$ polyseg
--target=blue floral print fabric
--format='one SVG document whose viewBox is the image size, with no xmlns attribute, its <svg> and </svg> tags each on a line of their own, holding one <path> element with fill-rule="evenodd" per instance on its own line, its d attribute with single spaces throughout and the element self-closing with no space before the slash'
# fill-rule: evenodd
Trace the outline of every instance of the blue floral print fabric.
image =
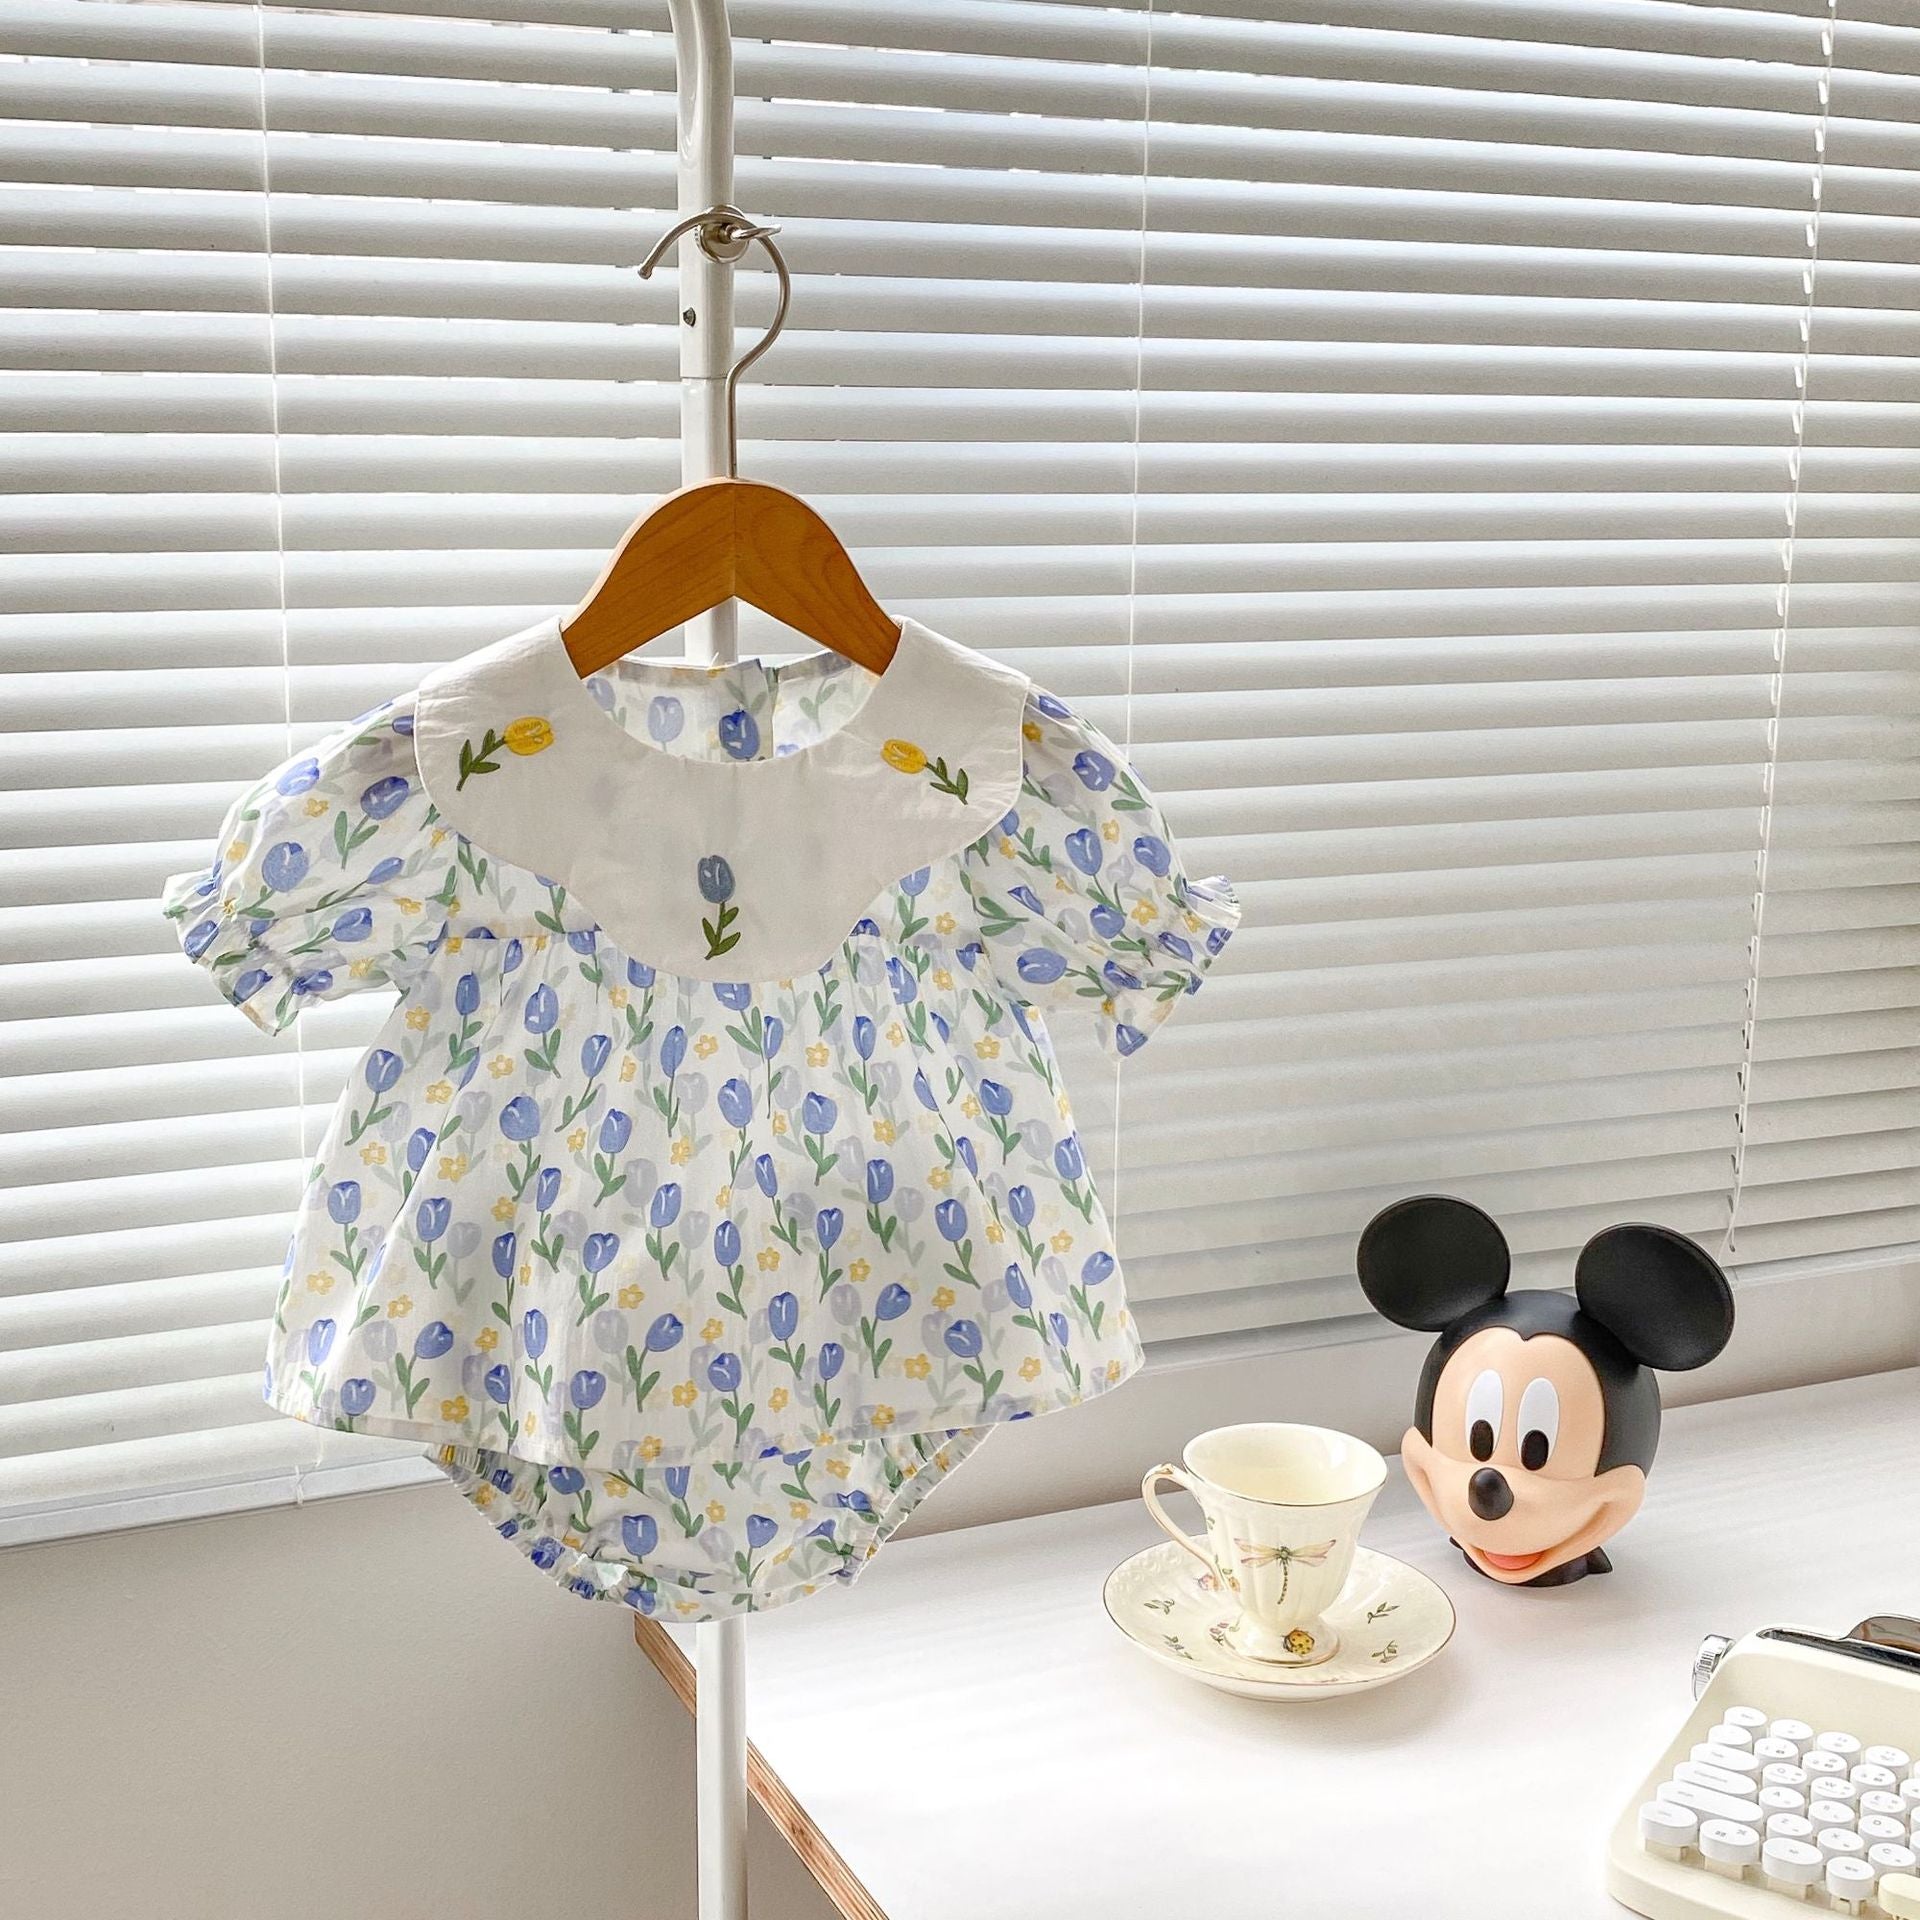
<svg viewBox="0 0 1920 1920">
<path fill-rule="evenodd" d="M 1018 793 L 984 833 L 966 816 L 988 755 L 899 730 L 858 749 L 883 780 L 968 840 L 878 891 L 821 965 L 733 980 L 667 970 L 658 951 L 613 939 L 595 902 L 474 838 L 463 795 L 503 798 L 586 714 L 694 778 L 742 781 L 744 820 L 719 836 L 702 824 L 728 815 L 703 786 L 685 831 L 650 843 L 645 858 L 685 870 L 685 968 L 775 952 L 782 908 L 753 859 L 752 783 L 769 761 L 856 733 L 875 677 L 825 656 L 712 670 L 629 658 L 577 688 L 581 708 L 495 686 L 429 789 L 408 694 L 291 760 L 235 804 L 209 870 L 174 880 L 166 905 L 188 955 L 263 1029 L 281 1031 L 308 1005 L 367 987 L 394 987 L 398 1002 L 348 1082 L 311 1171 L 272 1328 L 266 1398 L 283 1413 L 334 1428 L 419 1439 L 501 1532 L 571 1590 L 690 1620 L 772 1605 L 855 1574 L 914 1503 L 995 1424 L 1073 1405 L 1123 1380 L 1140 1362 L 1111 1231 L 1091 1181 L 1045 1022 L 1086 1021 L 1117 1056 L 1131 1055 L 1203 976 L 1239 917 L 1226 883 L 1188 878 L 1159 810 L 1112 744 L 1052 696 L 1028 688 L 1013 707 Z M 833 797 L 827 761 L 804 776 Z"/>
</svg>

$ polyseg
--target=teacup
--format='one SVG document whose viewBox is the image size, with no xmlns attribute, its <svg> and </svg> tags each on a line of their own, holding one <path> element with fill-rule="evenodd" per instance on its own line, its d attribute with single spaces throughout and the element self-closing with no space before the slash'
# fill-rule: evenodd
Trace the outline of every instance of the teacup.
<svg viewBox="0 0 1920 1920">
<path fill-rule="evenodd" d="M 1375 1448 L 1338 1430 L 1288 1423 L 1247 1423 L 1209 1430 L 1183 1449 L 1184 1468 L 1168 1463 L 1153 1467 L 1142 1479 L 1142 1496 L 1157 1523 L 1200 1562 L 1239 1606 L 1238 1618 L 1225 1631 L 1234 1651 L 1253 1658 L 1294 1666 L 1316 1665 L 1338 1651 L 1338 1634 L 1323 1616 L 1346 1586 L 1362 1524 L 1385 1479 L 1385 1462 Z M 1206 1521 L 1205 1545 L 1178 1528 L 1160 1504 L 1156 1488 L 1167 1480 L 1194 1496 Z"/>
</svg>

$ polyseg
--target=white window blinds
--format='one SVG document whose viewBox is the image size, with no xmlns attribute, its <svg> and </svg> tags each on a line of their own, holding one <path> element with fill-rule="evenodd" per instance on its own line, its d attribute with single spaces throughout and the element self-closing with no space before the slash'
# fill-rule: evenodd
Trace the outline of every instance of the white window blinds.
<svg viewBox="0 0 1920 1920">
<path fill-rule="evenodd" d="M 1354 1312 L 1351 1240 L 1379 1203 L 1424 1187 L 1463 1192 L 1498 1212 L 1533 1278 L 1607 1221 L 1656 1216 L 1749 1263 L 1891 1247 L 1920 1237 L 1914 1094 L 1920 1049 L 1920 542 L 1920 30 L 1903 1 L 1227 0 L 1179 11 L 1012 0 L 735 0 L 742 204 L 781 223 L 797 283 L 792 325 L 742 394 L 743 467 L 818 501 L 888 604 L 1016 661 L 1129 744 L 1194 858 L 1240 882 L 1247 920 L 1215 982 L 1122 1079 L 1074 1060 L 1085 1133 L 1105 1143 L 1134 1295 L 1150 1340 Z M 163 876 L 198 863 L 231 795 L 282 755 L 444 659 L 575 599 L 637 504 L 677 480 L 675 286 L 631 273 L 672 206 L 672 49 L 646 0 L 414 0 L 359 8 L 14 0 L 0 12 L 0 549 L 0 820 L 0 1515 L 191 1485 L 255 1499 L 261 1477 L 377 1472 L 378 1451 L 268 1418 L 257 1397 L 262 1332 L 304 1158 L 380 1009 L 351 1001 L 310 1011 L 291 1045 L 261 1040 L 174 955 L 154 903 Z M 742 335 L 768 311 L 761 276 L 742 276 Z"/>
</svg>

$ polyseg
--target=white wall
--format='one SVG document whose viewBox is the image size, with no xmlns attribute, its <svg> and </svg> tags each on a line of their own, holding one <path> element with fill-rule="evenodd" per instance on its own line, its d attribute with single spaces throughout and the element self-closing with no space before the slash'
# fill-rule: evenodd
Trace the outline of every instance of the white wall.
<svg viewBox="0 0 1920 1920">
<path fill-rule="evenodd" d="M 449 1487 L 436 1485 L 0 1552 L 0 1915 L 12 1920 L 490 1920 L 571 1914 L 599 1920 L 692 1920 L 691 1729 L 636 1647 L 623 1612 L 566 1596 L 498 1542 Z M 927 1525 L 948 1526 L 1125 1495 L 1143 1468 L 1200 1427 L 1239 1417 L 1295 1417 L 1337 1423 L 1396 1445 L 1425 1340 L 1396 1334 L 1281 1354 L 1249 1350 L 1199 1366 L 1165 1365 L 1073 1417 L 1021 1423 L 996 1436 L 923 1511 Z M 1743 1287 L 1735 1346 L 1702 1375 L 1669 1383 L 1673 1399 L 1736 1393 L 1920 1362 L 1920 1277 L 1907 1265 Z M 759 1825 L 753 1862 L 755 1920 L 828 1920 L 829 1908 L 778 1837 Z"/>
</svg>

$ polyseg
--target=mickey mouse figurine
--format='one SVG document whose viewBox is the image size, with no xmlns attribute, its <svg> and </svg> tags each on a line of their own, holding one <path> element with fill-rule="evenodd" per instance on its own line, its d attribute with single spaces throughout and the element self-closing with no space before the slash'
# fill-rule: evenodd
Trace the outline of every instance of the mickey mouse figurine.
<svg viewBox="0 0 1920 1920">
<path fill-rule="evenodd" d="M 1358 1278 L 1372 1306 L 1398 1325 L 1439 1334 L 1419 1379 L 1413 1428 L 1403 1437 L 1403 1466 L 1423 1502 L 1477 1570 L 1506 1585 L 1559 1586 L 1611 1568 L 1603 1546 L 1638 1510 L 1659 1437 L 1661 1396 L 1652 1369 L 1696 1369 L 1720 1353 L 1733 1332 L 1733 1295 L 1721 1268 L 1692 1240 L 1656 1225 L 1623 1224 L 1597 1232 L 1578 1255 L 1573 1296 L 1557 1291 L 1508 1292 L 1511 1259 L 1503 1231 L 1483 1210 L 1454 1197 L 1420 1196 L 1390 1205 L 1372 1220 L 1358 1242 Z"/>
</svg>

